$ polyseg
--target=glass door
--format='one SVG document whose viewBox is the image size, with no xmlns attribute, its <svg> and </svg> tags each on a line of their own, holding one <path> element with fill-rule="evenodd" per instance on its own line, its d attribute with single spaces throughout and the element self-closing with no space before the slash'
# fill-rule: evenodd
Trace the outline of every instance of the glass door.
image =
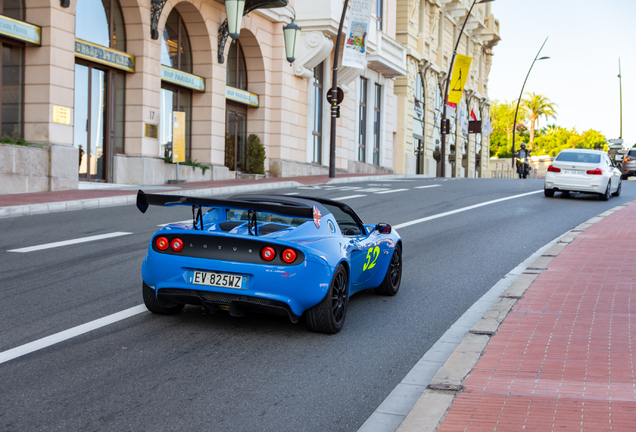
<svg viewBox="0 0 636 432">
<path fill-rule="evenodd" d="M 107 72 L 87 65 L 75 64 L 74 144 L 79 150 L 79 180 L 102 181 L 107 181 L 108 152 L 106 144 L 108 141 L 106 131 L 107 112 L 106 108 L 107 84 Z"/>
<path fill-rule="evenodd" d="M 239 105 L 236 106 L 227 104 L 226 131 L 226 166 L 232 170 L 237 171 L 246 171 L 247 167 L 246 154 L 246 145 L 247 137 L 246 133 L 247 119 L 247 112 L 245 108 Z"/>
</svg>

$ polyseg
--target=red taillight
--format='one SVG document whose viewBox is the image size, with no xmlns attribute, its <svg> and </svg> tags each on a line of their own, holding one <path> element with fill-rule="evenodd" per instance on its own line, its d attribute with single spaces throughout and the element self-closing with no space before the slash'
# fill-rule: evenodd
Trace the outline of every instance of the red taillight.
<svg viewBox="0 0 636 432">
<path fill-rule="evenodd" d="M 592 175 L 602 175 L 603 173 L 601 169 L 599 168 L 597 168 L 593 170 L 587 170 L 586 173 Z"/>
<path fill-rule="evenodd" d="M 287 249 L 283 251 L 282 256 L 282 260 L 286 263 L 293 263 L 295 260 L 297 256 L 296 252 L 292 249 Z"/>
<path fill-rule="evenodd" d="M 629 160 L 628 156 L 627 158 L 626 156 L 623 160 L 623 162 L 628 162 Z"/>
<path fill-rule="evenodd" d="M 171 247 L 173 251 L 178 252 L 179 252 L 183 249 L 184 245 L 183 241 L 182 240 L 178 238 L 174 238 L 171 243 Z"/>
<path fill-rule="evenodd" d="M 266 246 L 268 247 L 264 247 L 261 251 L 261 257 L 266 261 L 272 261 L 275 257 L 276 253 L 274 249 L 272 247 Z"/>
<path fill-rule="evenodd" d="M 554 165 L 550 165 L 547 170 L 549 172 L 561 172 L 561 169 L 553 166 Z"/>
<path fill-rule="evenodd" d="M 156 240 L 156 245 L 158 249 L 163 251 L 167 249 L 169 246 L 169 242 L 167 238 L 165 237 L 158 237 Z"/>
</svg>

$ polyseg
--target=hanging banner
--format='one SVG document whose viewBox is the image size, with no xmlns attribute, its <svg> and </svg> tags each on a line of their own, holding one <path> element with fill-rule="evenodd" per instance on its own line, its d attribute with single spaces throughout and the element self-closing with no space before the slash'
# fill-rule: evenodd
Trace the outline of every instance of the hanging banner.
<svg viewBox="0 0 636 432">
<path fill-rule="evenodd" d="M 347 67 L 359 68 L 364 69 L 366 66 L 365 56 L 366 52 L 366 41 L 368 34 L 368 28 L 371 15 L 372 4 L 373 0 L 351 0 L 351 7 L 349 13 L 349 19 L 348 32 L 343 51 L 342 66 Z"/>
<path fill-rule="evenodd" d="M 468 56 L 457 54 L 453 68 L 448 98 L 448 102 L 459 103 L 461 99 L 465 83 L 468 76 L 472 58 Z"/>
<path fill-rule="evenodd" d="M 173 112 L 173 140 L 172 161 L 173 163 L 186 161 L 185 154 L 185 131 L 186 123 L 185 112 Z"/>
</svg>

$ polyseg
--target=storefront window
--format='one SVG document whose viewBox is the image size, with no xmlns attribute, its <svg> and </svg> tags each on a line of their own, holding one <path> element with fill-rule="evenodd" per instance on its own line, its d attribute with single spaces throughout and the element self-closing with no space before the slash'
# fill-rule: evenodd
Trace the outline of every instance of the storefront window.
<svg viewBox="0 0 636 432">
<path fill-rule="evenodd" d="M 226 72 L 226 85 L 243 90 L 247 90 L 247 72 L 244 55 L 239 41 L 233 41 L 230 47 L 227 63 Z"/>
<path fill-rule="evenodd" d="M 24 21 L 24 5 L 23 0 L 5 0 L 0 2 L 1 14 L 3 15 L 17 20 Z"/>
<path fill-rule="evenodd" d="M 6 43 L 2 43 L 2 73 L 1 108 L 1 128 L 0 135 L 3 137 L 7 136 L 13 139 L 18 139 L 22 138 L 23 92 L 23 47 L 17 46 Z"/>
<path fill-rule="evenodd" d="M 173 112 L 185 112 L 186 124 L 185 142 L 186 154 L 186 160 L 191 160 L 191 123 L 192 101 L 192 90 L 176 86 L 162 81 L 160 108 L 160 157 L 171 157 L 173 138 Z M 162 36 L 161 53 L 161 65 L 192 74 L 192 59 L 189 38 L 182 17 L 177 11 L 173 10 L 168 17 Z"/>
</svg>

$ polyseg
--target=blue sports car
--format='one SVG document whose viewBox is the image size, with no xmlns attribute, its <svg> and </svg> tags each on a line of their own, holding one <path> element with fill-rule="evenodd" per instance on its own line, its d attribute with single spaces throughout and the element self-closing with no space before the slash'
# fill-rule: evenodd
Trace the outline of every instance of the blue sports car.
<svg viewBox="0 0 636 432">
<path fill-rule="evenodd" d="M 167 225 L 153 235 L 142 265 L 143 297 L 146 306 L 151 312 L 161 314 L 177 314 L 187 304 L 200 305 L 211 314 L 224 311 L 232 316 L 242 316 L 248 311 L 287 315 L 295 324 L 303 314 L 308 327 L 315 332 L 337 333 L 344 325 L 349 297 L 356 292 L 371 288 L 379 295 L 394 296 L 399 290 L 402 271 L 402 240 L 389 224 L 366 225 L 348 205 L 333 200 L 311 197 L 272 195 L 238 195 L 225 199 L 201 198 L 145 193 L 140 190 L 137 197 L 137 207 L 144 213 L 150 205 L 192 207 L 193 223 L 178 223 Z"/>
</svg>

